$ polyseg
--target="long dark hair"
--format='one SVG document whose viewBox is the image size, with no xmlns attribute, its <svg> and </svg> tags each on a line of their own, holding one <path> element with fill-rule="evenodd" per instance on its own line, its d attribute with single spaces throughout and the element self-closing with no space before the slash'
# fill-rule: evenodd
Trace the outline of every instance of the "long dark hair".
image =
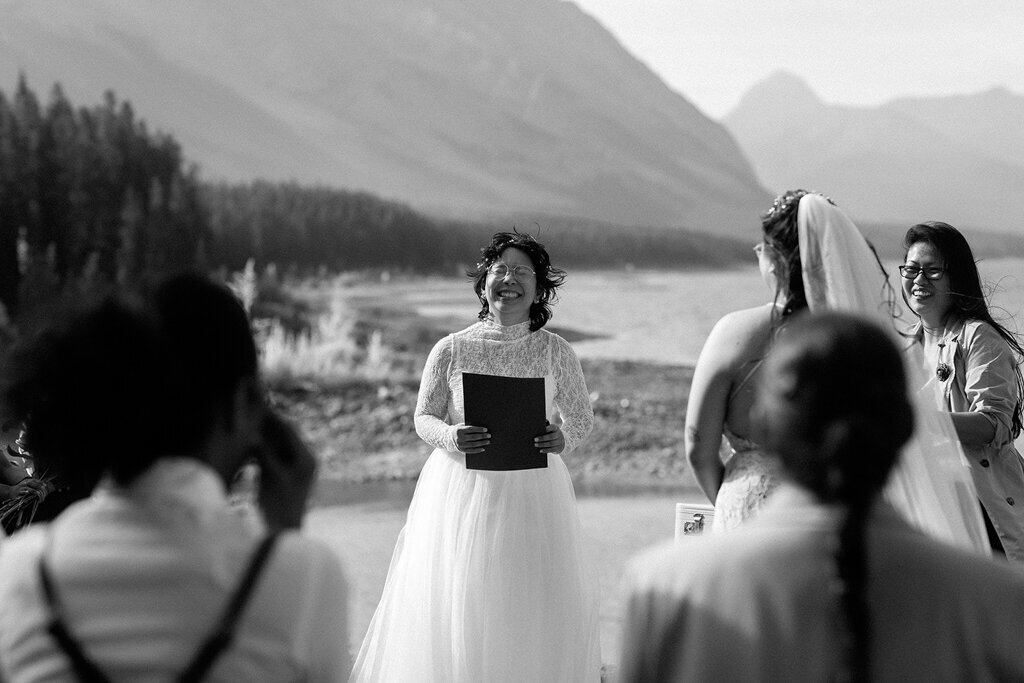
<svg viewBox="0 0 1024 683">
<path fill-rule="evenodd" d="M 844 512 L 837 534 L 834 556 L 844 628 L 841 638 L 844 668 L 839 680 L 867 681 L 870 671 L 871 627 L 866 591 L 869 580 L 865 531 L 867 517 L 913 428 L 913 412 L 907 396 L 905 372 L 900 351 L 881 328 L 868 320 L 847 314 L 828 312 L 796 317 L 779 338 L 766 363 L 753 413 L 756 438 L 767 450 L 779 456 L 788 475 L 824 503 L 841 505 Z"/>
<path fill-rule="evenodd" d="M 768 257 L 774 266 L 777 284 L 774 303 L 782 305 L 778 317 L 780 323 L 793 314 L 808 307 L 803 282 L 797 218 L 800 199 L 811 192 L 802 189 L 787 191 L 775 198 L 773 204 L 762 216 L 762 224 L 763 240 L 769 248 Z"/>
<path fill-rule="evenodd" d="M 903 241 L 904 261 L 912 245 L 920 243 L 929 244 L 941 255 L 949 282 L 954 314 L 961 320 L 980 320 L 992 326 L 1008 345 L 1015 357 L 1014 370 L 1017 388 L 1017 399 L 1012 416 L 1012 435 L 1015 439 L 1020 434 L 1024 420 L 1022 405 L 1024 398 L 1024 382 L 1019 365 L 1024 358 L 1024 348 L 1016 335 L 992 317 L 982 287 L 980 276 L 974 256 L 969 244 L 961 232 L 950 224 L 938 221 L 931 221 L 914 225 L 908 229 Z M 903 296 L 906 303 L 905 290 Z"/>
<path fill-rule="evenodd" d="M 481 250 L 481 258 L 473 270 L 467 271 L 467 276 L 473 280 L 475 292 L 482 306 L 477 318 L 484 320 L 490 316 L 489 306 L 484 293 L 485 283 L 489 266 L 499 259 L 505 250 L 513 247 L 521 250 L 529 256 L 536 274 L 536 285 L 538 300 L 530 306 L 530 331 L 536 331 L 543 327 L 552 317 L 551 304 L 557 301 L 556 289 L 563 284 L 566 274 L 563 270 L 553 267 L 545 247 L 531 235 L 520 233 L 513 228 L 513 232 L 499 232 L 493 235 L 491 242 Z"/>
</svg>

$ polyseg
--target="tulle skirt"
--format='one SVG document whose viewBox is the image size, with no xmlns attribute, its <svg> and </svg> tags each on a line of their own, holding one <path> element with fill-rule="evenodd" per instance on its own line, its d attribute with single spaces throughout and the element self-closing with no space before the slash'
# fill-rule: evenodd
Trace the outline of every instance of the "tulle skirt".
<svg viewBox="0 0 1024 683">
<path fill-rule="evenodd" d="M 358 654 L 351 681 L 460 683 L 598 681 L 600 676 L 597 591 L 581 554 L 580 530 L 572 483 L 560 456 L 548 455 L 548 468 L 509 472 L 466 470 L 464 455 L 435 449 L 421 472 L 404 527 L 398 538 L 381 599 Z"/>
</svg>

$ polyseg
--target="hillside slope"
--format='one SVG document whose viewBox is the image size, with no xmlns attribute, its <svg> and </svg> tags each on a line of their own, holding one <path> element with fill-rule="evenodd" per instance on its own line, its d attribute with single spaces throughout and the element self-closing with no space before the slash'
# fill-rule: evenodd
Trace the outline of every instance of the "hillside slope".
<svg viewBox="0 0 1024 683">
<path fill-rule="evenodd" d="M 427 210 L 464 217 L 520 210 L 587 217 L 627 224 L 680 226 L 719 233 L 746 234 L 769 198 L 729 133 L 671 90 L 646 67 L 627 53 L 604 28 L 569 2 L 557 0 L 357 0 L 284 3 L 267 0 L 222 0 L 215 2 L 0 0 L 0 81 L 12 87 L 20 69 L 38 91 L 59 80 L 74 101 L 95 101 L 110 87 L 155 127 L 174 133 L 206 178 L 241 181 L 259 178 L 316 183 L 368 191 Z"/>
</svg>

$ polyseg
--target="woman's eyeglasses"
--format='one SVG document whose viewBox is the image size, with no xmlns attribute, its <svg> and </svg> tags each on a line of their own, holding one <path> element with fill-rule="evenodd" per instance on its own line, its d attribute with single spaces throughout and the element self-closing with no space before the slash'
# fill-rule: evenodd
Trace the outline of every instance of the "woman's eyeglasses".
<svg viewBox="0 0 1024 683">
<path fill-rule="evenodd" d="M 939 267 L 929 267 L 923 268 L 916 265 L 900 265 L 898 269 L 902 277 L 909 280 L 915 279 L 923 272 L 927 280 L 940 280 L 944 275 L 947 269 Z"/>
<path fill-rule="evenodd" d="M 525 265 L 518 265 L 511 268 L 503 262 L 498 261 L 493 263 L 488 267 L 487 272 L 492 275 L 500 279 L 504 279 L 510 271 L 517 280 L 523 279 L 536 275 L 535 271 L 531 268 Z"/>
</svg>

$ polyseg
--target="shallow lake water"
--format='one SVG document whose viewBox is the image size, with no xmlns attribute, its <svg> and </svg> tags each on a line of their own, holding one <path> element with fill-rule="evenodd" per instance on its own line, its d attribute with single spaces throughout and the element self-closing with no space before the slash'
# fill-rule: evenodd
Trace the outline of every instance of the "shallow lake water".
<svg viewBox="0 0 1024 683">
<path fill-rule="evenodd" d="M 586 270 L 570 272 L 553 308 L 554 316 L 549 325 L 553 330 L 568 329 L 588 337 L 572 344 L 581 357 L 600 358 L 621 358 L 687 365 L 694 363 L 712 326 L 727 312 L 767 303 L 771 296 L 756 267 L 708 271 Z M 386 285 L 392 297 L 408 300 L 421 314 L 461 319 L 468 325 L 475 321 L 479 307 L 469 284 L 460 278 L 437 278 L 415 287 L 395 281 Z M 994 315 L 1013 329 L 1024 330 L 1018 321 L 1024 320 L 1024 259 L 987 259 L 979 262 L 979 268 L 994 305 Z M 888 263 L 894 288 L 899 286 L 895 263 Z"/>
</svg>

